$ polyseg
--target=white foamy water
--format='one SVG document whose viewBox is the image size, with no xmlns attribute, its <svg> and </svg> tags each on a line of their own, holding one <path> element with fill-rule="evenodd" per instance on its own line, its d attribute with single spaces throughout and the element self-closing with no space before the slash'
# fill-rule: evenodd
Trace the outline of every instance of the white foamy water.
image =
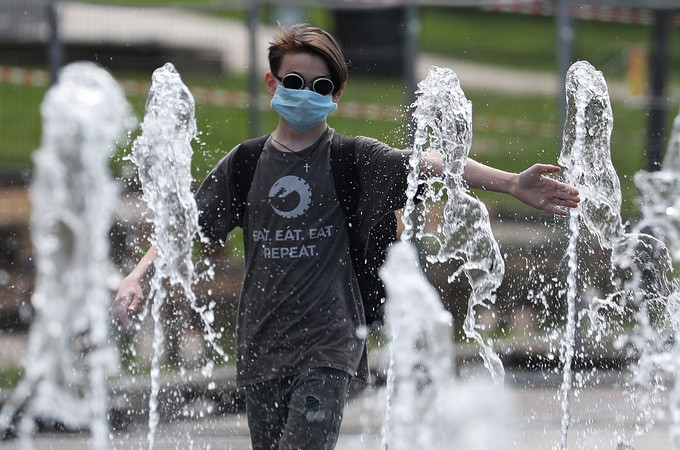
<svg viewBox="0 0 680 450">
<path fill-rule="evenodd" d="M 117 351 L 109 342 L 108 312 L 114 272 L 108 258 L 109 246 L 108 235 L 116 190 L 108 165 L 114 146 L 125 143 L 125 132 L 132 124 L 133 119 L 122 89 L 105 69 L 93 63 L 72 63 L 61 70 L 58 82 L 48 90 L 41 107 L 43 125 L 42 142 L 34 157 L 35 169 L 30 191 L 32 207 L 31 228 L 36 267 L 36 285 L 31 299 L 34 311 L 24 362 L 24 377 L 3 409 L 0 421 L 1 429 L 7 429 L 19 409 L 23 413 L 18 432 L 28 447 L 34 419 L 59 422 L 71 429 L 89 429 L 92 433 L 92 448 L 108 449 L 107 393 L 106 379 L 117 367 Z"/>
<path fill-rule="evenodd" d="M 492 341 L 483 335 L 483 327 L 476 321 L 478 308 L 492 307 L 495 302 L 495 292 L 502 282 L 505 266 L 498 244 L 493 235 L 486 206 L 477 198 L 470 195 L 467 186 L 462 177 L 472 142 L 472 106 L 470 101 L 466 98 L 456 74 L 450 69 L 433 67 L 425 80 L 419 83 L 413 116 L 415 121 L 414 152 L 419 160 L 424 151 L 435 152 L 443 158 L 444 172 L 442 178 L 427 180 L 425 194 L 430 201 L 444 201 L 444 219 L 434 232 L 417 229 L 417 236 L 432 241 L 438 249 L 436 254 L 427 256 L 430 262 L 460 261 L 461 265 L 449 278 L 449 283 L 464 275 L 471 287 L 464 327 L 465 336 L 476 341 L 480 346 L 484 364 L 496 382 L 501 383 L 504 376 L 504 369 L 500 359 L 493 349 Z M 409 179 L 408 196 L 413 198 L 418 187 L 417 178 L 413 177 Z M 408 221 L 411 209 L 407 206 L 404 211 L 406 240 L 411 235 L 407 232 L 412 225 Z M 423 214 L 427 214 L 427 201 Z"/>
<path fill-rule="evenodd" d="M 654 172 L 640 171 L 635 174 L 634 181 L 640 191 L 641 197 L 639 202 L 642 219 L 636 226 L 636 230 L 648 233 L 662 241 L 668 249 L 674 262 L 680 261 L 680 113 L 675 117 L 661 169 Z M 672 286 L 671 292 L 666 301 L 666 310 L 670 321 L 670 330 L 667 341 L 673 343 L 673 348 L 669 349 L 659 345 L 654 346 L 654 352 L 640 364 L 640 376 L 636 377 L 643 384 L 651 385 L 651 380 L 661 371 L 675 376 L 675 385 L 670 398 L 670 439 L 674 449 L 680 449 L 680 383 L 676 377 L 680 371 L 680 340 L 678 336 L 680 329 L 680 296 L 677 283 Z M 654 421 L 654 414 L 644 414 L 642 417 L 651 416 Z M 652 404 L 653 398 L 646 401 Z"/>
<path fill-rule="evenodd" d="M 653 392 L 656 388 L 660 357 L 665 340 L 663 326 L 653 320 L 651 310 L 657 305 L 665 305 L 673 289 L 667 278 L 671 270 L 670 258 L 664 244 L 648 234 L 626 231 L 621 218 L 621 192 L 619 180 L 611 161 L 610 138 L 613 127 L 613 117 L 606 83 L 602 74 L 587 62 L 581 61 L 571 65 L 566 79 L 567 113 L 560 164 L 565 167 L 565 181 L 580 190 L 582 201 L 570 216 L 570 237 L 567 251 L 568 263 L 567 290 L 567 319 L 562 346 L 563 380 L 560 390 L 563 411 L 562 428 L 562 448 L 566 448 L 570 422 L 570 395 L 574 387 L 572 368 L 581 319 L 588 316 L 592 329 L 588 337 L 600 336 L 600 332 L 614 327 L 607 323 L 606 314 L 618 314 L 634 321 L 633 332 L 624 331 L 623 323 L 616 323 L 620 341 L 632 346 L 638 353 L 639 359 L 632 372 L 632 384 L 644 391 Z M 585 242 L 593 236 L 599 246 L 610 258 L 610 284 L 605 298 L 583 298 L 590 282 L 586 259 L 579 259 L 583 249 L 594 244 Z M 641 410 L 640 417 L 649 416 L 649 410 Z M 622 276 L 613 276 L 616 270 L 625 272 Z M 597 340 L 593 339 L 588 345 L 596 345 Z M 648 404 L 637 399 L 636 404 Z"/>
<path fill-rule="evenodd" d="M 451 313 L 445 309 L 435 288 L 430 284 L 420 268 L 417 250 L 409 241 L 400 241 L 390 248 L 387 260 L 379 272 L 387 288 L 386 321 L 391 353 L 389 411 L 383 444 L 383 448 L 394 450 L 428 449 L 437 450 L 456 448 L 471 450 L 487 450 L 503 448 L 507 422 L 507 408 L 501 386 L 482 382 L 464 382 L 455 379 Z"/>
<path fill-rule="evenodd" d="M 610 150 L 610 141 L 613 119 L 606 83 L 603 76 L 587 62 L 579 62 L 571 66 L 566 77 L 567 117 L 565 125 L 562 151 L 558 161 L 565 169 L 565 181 L 579 189 L 583 200 L 576 209 L 571 212 L 569 223 L 570 237 L 567 251 L 568 261 L 567 292 L 567 320 L 562 345 L 563 379 L 560 391 L 563 411 L 562 428 L 562 448 L 566 448 L 570 419 L 569 403 L 572 386 L 572 366 L 575 350 L 578 315 L 577 308 L 580 300 L 578 248 L 581 221 L 585 222 L 587 227 L 593 231 L 603 246 L 610 248 L 617 245 L 619 237 L 623 235 L 623 227 L 620 216 L 621 197 L 619 180 L 611 163 Z"/>
<path fill-rule="evenodd" d="M 403 215 L 404 231 L 400 242 L 391 247 L 387 262 L 380 272 L 387 289 L 386 325 L 390 339 L 390 365 L 388 373 L 386 421 L 383 431 L 383 449 L 444 448 L 489 449 L 502 447 L 501 422 L 495 412 L 504 410 L 501 395 L 490 390 L 500 389 L 504 374 L 502 363 L 476 321 L 476 307 L 493 305 L 495 291 L 501 283 L 504 271 L 504 263 L 490 227 L 488 212 L 482 202 L 468 194 L 467 187 L 462 178 L 472 139 L 472 108 L 461 88 L 456 74 L 450 69 L 432 67 L 426 79 L 419 83 L 413 116 L 415 121 L 414 146 L 410 161 L 411 171 L 408 179 L 407 202 Z M 467 385 L 467 392 L 475 392 L 476 400 L 467 401 L 462 393 L 466 388 L 454 382 L 453 374 L 452 317 L 445 309 L 436 291 L 429 283 L 420 268 L 416 248 L 410 241 L 415 238 L 426 239 L 436 243 L 437 253 L 429 256 L 430 262 L 456 260 L 461 263 L 460 268 L 448 278 L 450 282 L 464 275 L 472 287 L 464 329 L 467 336 L 480 344 L 484 363 L 496 382 L 495 386 L 480 389 Z M 418 213 L 415 204 L 424 199 L 445 202 L 443 223 L 434 232 L 425 230 L 416 214 L 428 215 L 427 201 Z M 444 163 L 444 172 L 441 177 L 420 182 L 419 164 L 428 152 L 439 155 Z M 482 400 L 492 397 L 496 400 L 489 403 Z"/>
<path fill-rule="evenodd" d="M 153 72 L 152 84 L 147 100 L 141 135 L 134 141 L 131 158 L 137 167 L 143 191 L 143 197 L 153 212 L 154 231 L 149 241 L 158 247 L 158 257 L 155 262 L 149 297 L 154 328 L 148 441 L 149 448 L 153 448 L 159 419 L 157 398 L 159 391 L 160 360 L 163 352 L 164 336 L 161 309 L 171 295 L 181 295 L 200 316 L 204 325 L 204 335 L 208 343 L 226 360 L 226 355 L 217 342 L 222 335 L 213 329 L 214 316 L 211 305 L 198 306 L 193 288 L 196 277 L 192 256 L 193 242 L 198 232 L 198 211 L 192 191 L 191 161 L 193 153 L 191 143 L 197 132 L 194 113 L 195 106 L 193 97 L 172 64 L 168 63 Z M 166 282 L 182 291 L 168 290 Z M 207 366 L 209 373 L 212 366 L 210 361 Z"/>
<path fill-rule="evenodd" d="M 653 172 L 641 171 L 637 172 L 634 177 L 635 184 L 640 190 L 641 197 L 639 202 L 642 219 L 636 229 L 650 234 L 663 241 L 675 261 L 680 261 L 680 112 L 675 118 L 661 170 Z"/>
</svg>

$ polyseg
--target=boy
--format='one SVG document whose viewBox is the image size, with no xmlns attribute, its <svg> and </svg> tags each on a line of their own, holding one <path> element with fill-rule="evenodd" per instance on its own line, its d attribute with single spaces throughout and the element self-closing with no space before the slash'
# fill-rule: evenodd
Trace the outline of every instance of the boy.
<svg viewBox="0 0 680 450">
<path fill-rule="evenodd" d="M 263 140 L 263 147 L 256 161 L 251 162 L 254 172 L 245 193 L 239 179 L 245 169 L 235 156 L 240 147 L 227 154 L 204 180 L 196 194 L 202 234 L 223 243 L 228 232 L 238 225 L 244 229 L 245 251 L 245 277 L 239 303 L 237 327 L 237 383 L 245 388 L 248 422 L 254 449 L 331 449 L 335 447 L 351 377 L 365 378 L 367 373 L 365 341 L 358 331 L 365 326 L 365 315 L 350 252 L 350 231 L 333 179 L 330 155 L 338 134 L 326 124 L 326 116 L 335 110 L 346 85 L 347 69 L 342 51 L 330 33 L 303 24 L 277 30 L 269 50 L 269 70 L 265 75 L 266 88 L 272 97 L 271 106 L 280 116 L 277 128 Z M 366 243 L 372 228 L 384 215 L 404 206 L 409 152 L 393 149 L 374 139 L 359 136 L 352 141 L 359 180 L 354 225 Z M 507 193 L 530 205 L 550 213 L 566 215 L 565 209 L 577 206 L 579 192 L 542 174 L 560 171 L 554 166 L 537 164 L 519 174 L 512 174 L 468 160 L 463 178 L 472 187 Z M 143 300 L 141 281 L 153 265 L 157 252 L 153 246 L 122 284 L 114 302 L 114 314 L 123 327 L 130 328 L 128 315 L 138 313 Z M 440 173 L 443 165 L 434 157 L 427 157 L 421 164 L 424 175 Z"/>
</svg>

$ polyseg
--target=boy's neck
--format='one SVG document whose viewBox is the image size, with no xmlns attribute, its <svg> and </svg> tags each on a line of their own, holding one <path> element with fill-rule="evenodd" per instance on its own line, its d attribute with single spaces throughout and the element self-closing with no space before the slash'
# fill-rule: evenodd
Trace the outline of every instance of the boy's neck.
<svg viewBox="0 0 680 450">
<path fill-rule="evenodd" d="M 273 140 L 285 151 L 297 151 L 305 149 L 313 144 L 326 132 L 328 125 L 324 122 L 310 130 L 303 132 L 295 130 L 286 124 L 284 123 L 279 123 L 279 125 L 272 134 Z"/>
</svg>

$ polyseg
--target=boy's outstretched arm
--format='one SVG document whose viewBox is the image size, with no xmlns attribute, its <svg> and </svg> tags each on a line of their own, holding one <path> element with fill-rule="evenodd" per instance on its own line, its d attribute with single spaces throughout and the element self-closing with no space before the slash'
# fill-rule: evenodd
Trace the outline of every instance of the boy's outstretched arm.
<svg viewBox="0 0 680 450">
<path fill-rule="evenodd" d="M 557 166 L 545 164 L 535 164 L 518 174 L 507 172 L 493 168 L 469 159 L 462 178 L 472 187 L 498 192 L 506 193 L 531 206 L 541 210 L 562 216 L 569 215 L 565 208 L 575 208 L 580 200 L 578 190 L 566 184 L 545 175 L 559 172 L 561 169 Z"/>
<path fill-rule="evenodd" d="M 580 200 L 578 190 L 566 184 L 545 175 L 558 172 L 562 170 L 557 166 L 545 164 L 536 164 L 519 173 L 511 173 L 482 164 L 472 159 L 467 159 L 463 177 L 470 187 L 508 194 L 531 206 L 544 211 L 562 216 L 568 215 L 566 208 L 573 208 L 577 206 Z M 443 168 L 442 162 L 438 155 L 428 154 L 421 162 L 420 168 L 425 175 L 441 175 Z"/>
</svg>

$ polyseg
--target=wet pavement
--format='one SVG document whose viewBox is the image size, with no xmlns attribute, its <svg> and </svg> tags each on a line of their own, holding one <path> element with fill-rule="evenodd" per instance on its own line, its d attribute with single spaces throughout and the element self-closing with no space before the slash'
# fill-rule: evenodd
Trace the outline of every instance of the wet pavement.
<svg viewBox="0 0 680 450">
<path fill-rule="evenodd" d="M 509 450 L 532 449 L 562 449 L 562 407 L 558 395 L 561 378 L 557 376 L 547 380 L 535 373 L 519 373 L 506 376 L 506 385 L 490 405 L 502 409 L 504 419 L 490 428 L 479 415 L 478 406 L 486 401 L 479 396 L 479 389 L 463 380 L 459 380 L 460 403 L 450 407 L 459 410 L 462 423 L 450 424 L 463 430 L 474 428 L 481 438 L 489 433 L 499 434 L 507 445 L 502 447 Z M 568 435 L 568 449 L 617 449 L 656 450 L 671 449 L 668 422 L 662 419 L 658 421 L 655 428 L 635 437 L 635 402 L 629 401 L 619 382 L 620 374 L 615 375 L 593 387 L 585 388 L 571 398 L 571 419 Z M 223 449 L 244 450 L 250 448 L 247 426 L 244 413 L 213 415 L 208 414 L 203 418 L 161 423 L 155 436 L 155 449 Z M 385 391 L 382 387 L 369 389 L 354 397 L 347 405 L 340 438 L 337 446 L 337 450 L 381 450 L 381 434 L 386 408 Z M 39 449 L 64 449 L 75 450 L 92 448 L 88 434 L 66 433 L 40 433 L 31 440 L 30 447 L 25 447 L 17 440 L 3 442 L 2 448 L 9 450 L 28 448 Z M 110 443 L 113 449 L 148 449 L 147 434 L 148 428 L 144 420 L 130 424 L 124 431 L 112 431 Z M 630 447 L 617 446 L 620 439 L 629 439 Z M 466 407 L 471 409 L 472 401 L 478 411 L 467 413 Z M 491 388 L 488 392 L 498 392 Z M 478 447 L 485 450 L 491 447 Z"/>
</svg>

